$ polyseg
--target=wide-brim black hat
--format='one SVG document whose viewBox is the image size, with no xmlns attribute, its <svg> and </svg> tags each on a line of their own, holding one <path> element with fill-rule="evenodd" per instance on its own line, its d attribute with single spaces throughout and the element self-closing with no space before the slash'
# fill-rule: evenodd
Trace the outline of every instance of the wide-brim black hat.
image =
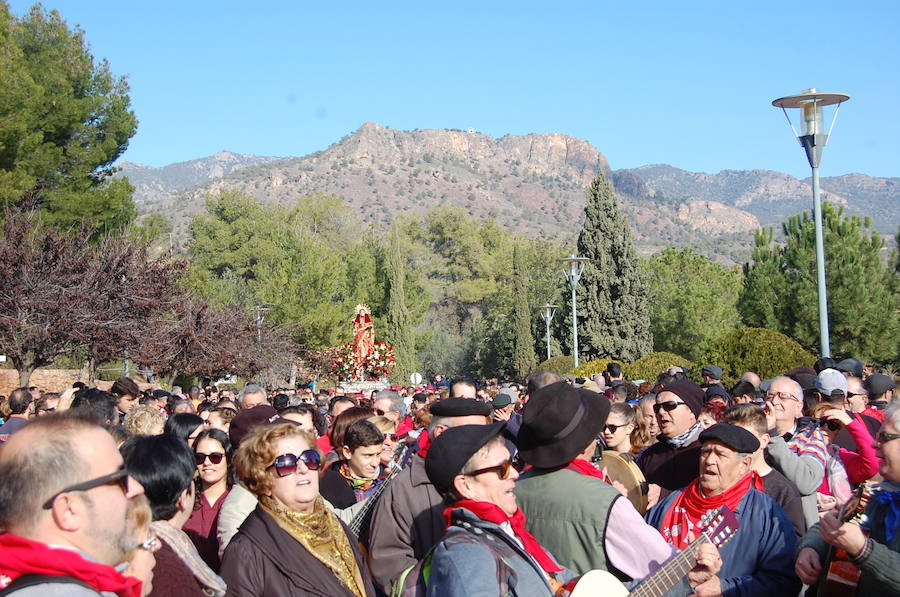
<svg viewBox="0 0 900 597">
<path fill-rule="evenodd" d="M 523 421 L 517 439 L 520 457 L 527 463 L 538 468 L 554 468 L 568 464 L 596 438 L 605 424 L 611 407 L 609 400 L 598 393 L 575 387 L 562 381 L 544 387 L 536 392 L 526 404 L 523 413 Z"/>
</svg>

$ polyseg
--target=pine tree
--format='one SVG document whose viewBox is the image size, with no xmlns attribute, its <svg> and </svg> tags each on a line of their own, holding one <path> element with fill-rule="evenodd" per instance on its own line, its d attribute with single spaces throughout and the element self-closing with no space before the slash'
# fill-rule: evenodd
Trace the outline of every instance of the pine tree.
<svg viewBox="0 0 900 597">
<path fill-rule="evenodd" d="M 823 220 L 831 350 L 837 358 L 851 357 L 888 364 L 897 357 L 897 335 L 900 331 L 896 275 L 881 258 L 885 242 L 871 226 L 870 218 L 845 217 L 842 210 L 825 201 L 823 205 Z M 771 232 L 758 233 L 753 253 L 754 262 L 745 267 L 745 282 L 739 303 L 741 315 L 747 325 L 774 329 L 793 338 L 813 352 L 818 352 L 819 339 L 814 220 L 808 211 L 791 217 L 783 225 L 784 243 L 773 243 Z"/>
<path fill-rule="evenodd" d="M 536 363 L 534 348 L 535 343 L 532 332 L 533 314 L 529 302 L 529 297 L 527 279 L 528 274 L 523 264 L 522 253 L 517 243 L 513 250 L 513 278 L 515 298 L 514 310 L 515 324 L 514 365 L 516 375 L 523 380 L 535 367 Z"/>
<path fill-rule="evenodd" d="M 579 351 L 582 362 L 597 358 L 612 358 L 631 363 L 652 351 L 652 335 L 649 316 L 648 287 L 639 270 L 639 264 L 626 218 L 619 211 L 617 198 L 609 182 L 600 171 L 587 191 L 584 224 L 577 242 L 578 255 L 591 259 L 586 264 L 577 289 Z"/>
<path fill-rule="evenodd" d="M 416 370 L 415 335 L 412 324 L 412 320 L 406 302 L 404 283 L 406 275 L 406 261 L 402 251 L 402 241 L 398 227 L 394 225 L 389 233 L 387 249 L 388 253 L 387 257 L 389 272 L 389 280 L 386 339 L 393 344 L 396 361 L 396 369 L 391 378 L 402 383 L 407 383 L 412 373 Z"/>
</svg>

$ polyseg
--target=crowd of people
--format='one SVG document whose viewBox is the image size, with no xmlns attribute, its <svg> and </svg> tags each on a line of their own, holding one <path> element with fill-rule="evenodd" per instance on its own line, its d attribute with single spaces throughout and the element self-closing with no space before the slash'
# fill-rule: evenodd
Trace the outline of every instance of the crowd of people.
<svg viewBox="0 0 900 597">
<path fill-rule="evenodd" d="M 821 359 L 812 367 L 798 367 L 768 381 L 751 372 L 726 389 L 721 367 L 706 365 L 697 384 L 680 367 L 671 367 L 652 380 L 626 380 L 615 363 L 589 380 L 538 370 L 521 384 L 436 378 L 426 387 L 391 387 L 362 394 L 344 389 L 267 389 L 250 383 L 238 392 L 207 387 L 161 389 L 120 377 L 107 391 L 80 383 L 57 394 L 37 387 L 16 389 L 0 399 L 0 593 L 18 596 L 344 596 L 348 597 L 509 595 L 545 597 L 652 588 L 652 595 L 797 596 L 830 588 L 829 564 L 840 555 L 859 571 L 858 595 L 900 595 L 900 406 L 892 376 L 867 370 L 857 359 Z M 619 478 L 612 460 L 636 470 L 639 480 Z"/>
</svg>

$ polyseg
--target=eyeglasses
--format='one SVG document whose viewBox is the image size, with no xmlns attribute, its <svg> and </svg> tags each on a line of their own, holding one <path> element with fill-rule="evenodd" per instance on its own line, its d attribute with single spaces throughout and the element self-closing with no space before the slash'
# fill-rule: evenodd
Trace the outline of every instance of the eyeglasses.
<svg viewBox="0 0 900 597">
<path fill-rule="evenodd" d="M 883 431 L 879 431 L 876 435 L 876 442 L 883 444 L 890 441 L 900 438 L 900 434 L 894 433 L 888 433 Z"/>
<path fill-rule="evenodd" d="M 774 402 L 776 399 L 783 402 L 790 401 L 802 402 L 800 399 L 788 393 L 784 392 L 775 392 L 773 393 L 769 393 L 766 395 L 766 399 Z"/>
<path fill-rule="evenodd" d="M 832 420 L 824 419 L 818 419 L 818 425 L 821 429 L 826 427 L 832 431 L 838 431 L 844 427 L 840 422 Z"/>
<path fill-rule="evenodd" d="M 196 464 L 199 466 L 204 464 L 204 462 L 208 459 L 212 464 L 217 465 L 221 463 L 225 455 L 224 453 L 220 452 L 215 452 L 207 454 L 206 453 L 196 452 L 195 455 Z"/>
<path fill-rule="evenodd" d="M 100 486 L 117 484 L 125 495 L 128 491 L 129 477 L 127 470 L 123 467 L 113 473 L 67 487 L 55 494 L 44 503 L 42 507 L 45 511 L 51 509 L 56 498 L 65 493 L 81 491 L 86 491 Z"/>
<path fill-rule="evenodd" d="M 320 468 L 321 458 L 319 454 L 316 450 L 309 449 L 302 452 L 299 457 L 293 454 L 285 454 L 277 457 L 274 463 L 267 468 L 274 468 L 277 476 L 282 477 L 288 476 L 296 472 L 301 461 L 310 471 L 316 471 Z"/>
<path fill-rule="evenodd" d="M 398 441 L 399 437 L 399 435 L 395 433 L 386 433 L 382 435 L 385 441 L 391 440 L 389 441 Z"/>
<path fill-rule="evenodd" d="M 155 536 L 153 536 L 138 545 L 138 548 L 143 550 L 152 552 L 156 550 L 157 545 L 159 544 L 159 539 Z"/>
<path fill-rule="evenodd" d="M 620 425 L 608 424 L 604 426 L 604 431 L 613 434 L 620 428 L 621 428 L 627 425 Z"/>
<path fill-rule="evenodd" d="M 659 413 L 660 410 L 663 409 L 668 412 L 675 410 L 679 405 L 684 405 L 684 402 L 672 401 L 666 401 L 668 402 L 656 403 L 652 406 L 655 413 Z"/>
<path fill-rule="evenodd" d="M 512 460 L 507 460 L 497 465 L 476 470 L 466 474 L 466 476 L 474 476 L 489 472 L 495 472 L 498 476 L 500 480 L 506 480 L 509 476 L 512 465 Z"/>
</svg>

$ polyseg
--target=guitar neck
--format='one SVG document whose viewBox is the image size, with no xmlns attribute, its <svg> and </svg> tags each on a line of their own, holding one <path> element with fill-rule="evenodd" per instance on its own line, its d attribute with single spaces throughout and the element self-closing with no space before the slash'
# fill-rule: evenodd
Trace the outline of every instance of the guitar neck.
<svg viewBox="0 0 900 597">
<path fill-rule="evenodd" d="M 696 564 L 696 551 L 701 544 L 710 541 L 704 535 L 690 543 L 687 547 L 664 563 L 659 569 L 644 580 L 629 593 L 629 597 L 660 597 L 681 581 Z"/>
</svg>

